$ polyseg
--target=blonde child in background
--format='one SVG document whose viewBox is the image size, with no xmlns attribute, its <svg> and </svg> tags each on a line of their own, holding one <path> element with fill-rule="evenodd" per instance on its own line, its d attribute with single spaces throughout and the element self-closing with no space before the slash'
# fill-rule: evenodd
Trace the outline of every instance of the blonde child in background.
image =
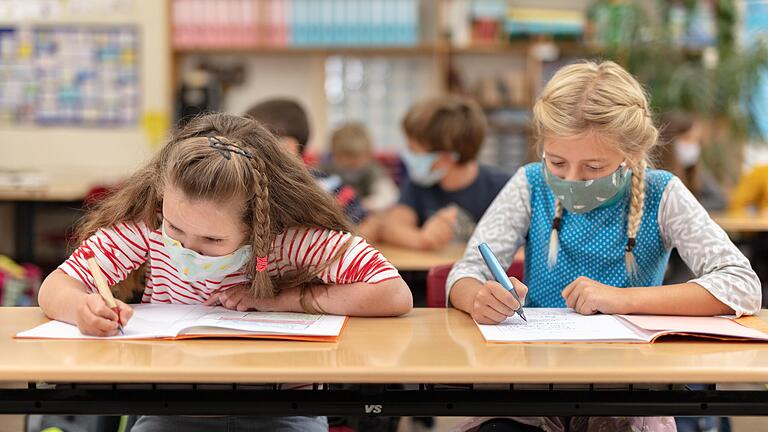
<svg viewBox="0 0 768 432">
<path fill-rule="evenodd" d="M 311 130 L 308 116 L 306 111 L 300 103 L 292 99 L 276 98 L 262 101 L 249 108 L 245 114 L 261 123 L 278 137 L 280 145 L 292 155 L 305 162 Z M 339 206 L 352 223 L 360 236 L 371 242 L 379 240 L 381 222 L 378 217 L 370 217 L 363 207 L 353 187 L 345 183 L 341 177 L 310 168 L 310 172 L 322 189 L 332 195 L 337 206 Z"/>
<path fill-rule="evenodd" d="M 525 247 L 525 281 L 511 280 L 527 307 L 570 307 L 583 314 L 661 314 L 684 315 L 754 314 L 760 309 L 760 283 L 748 262 L 680 180 L 669 173 L 648 168 L 647 155 L 657 143 L 658 136 L 643 89 L 631 75 L 611 61 L 599 63 L 587 62 L 567 66 L 558 71 L 543 90 L 533 109 L 533 130 L 542 161 L 520 168 L 484 215 L 469 243 L 464 258 L 453 267 L 446 284 L 448 303 L 472 316 L 478 323 L 495 324 L 511 316 L 520 304 L 493 278 L 476 247 L 482 242 L 488 243 L 503 266 L 509 266 L 518 248 Z M 464 426 L 478 430 L 497 430 L 506 423 L 509 431 L 531 426 L 547 431 L 674 431 L 675 425 L 673 418 L 551 418 L 531 417 L 499 420 L 473 419 Z M 661 286 L 669 253 L 675 247 L 696 278 L 680 284 Z"/>
<path fill-rule="evenodd" d="M 433 250 L 441 248 L 466 231 L 466 237 L 457 240 L 466 241 L 476 224 L 510 176 L 500 170 L 479 164 L 477 157 L 486 135 L 487 125 L 484 113 L 477 103 L 465 97 L 453 95 L 426 100 L 417 104 L 409 110 L 402 122 L 403 129 L 408 140 L 408 147 L 402 154 L 408 173 L 408 178 L 402 187 L 399 204 L 388 212 L 382 232 L 382 237 L 386 242 L 414 249 Z"/>
<path fill-rule="evenodd" d="M 321 190 L 300 161 L 279 147 L 278 140 L 255 120 L 227 114 L 212 114 L 190 120 L 151 161 L 125 182 L 125 186 L 103 200 L 87 217 L 78 230 L 82 245 L 43 282 L 39 295 L 39 304 L 48 317 L 77 325 L 84 334 L 100 336 L 116 335 L 118 323 L 130 325 L 131 307 L 121 302 L 119 316 L 110 310 L 98 294 L 84 257 L 84 251 L 92 250 L 99 265 L 112 286 L 145 262 L 149 267 L 142 303 L 217 304 L 236 310 L 284 311 L 366 316 L 397 316 L 408 312 L 413 304 L 410 290 L 390 263 L 364 240 L 350 233 L 349 223 L 328 194 Z M 327 421 L 321 417 L 221 417 L 207 418 L 142 416 L 133 428 L 134 432 L 153 430 L 278 430 L 314 431 L 327 430 Z"/>
<path fill-rule="evenodd" d="M 341 126 L 332 133 L 330 143 L 330 161 L 321 166 L 321 170 L 326 173 L 338 175 L 347 184 L 355 189 L 364 209 L 369 213 L 377 213 L 390 208 L 396 203 L 399 196 L 398 188 L 386 171 L 373 157 L 373 143 L 363 124 L 352 122 Z"/>
</svg>

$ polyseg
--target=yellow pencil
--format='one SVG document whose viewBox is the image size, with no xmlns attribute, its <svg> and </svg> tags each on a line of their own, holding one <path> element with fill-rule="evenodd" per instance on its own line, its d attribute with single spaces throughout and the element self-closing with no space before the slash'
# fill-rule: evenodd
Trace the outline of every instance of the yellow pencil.
<svg viewBox="0 0 768 432">
<path fill-rule="evenodd" d="M 84 256 L 88 263 L 90 271 L 100 294 L 109 308 L 118 316 L 118 329 L 121 334 L 125 334 L 120 323 L 120 313 L 116 301 L 113 296 L 107 280 L 95 259 L 95 256 L 93 252 L 90 248 L 84 248 Z"/>
</svg>

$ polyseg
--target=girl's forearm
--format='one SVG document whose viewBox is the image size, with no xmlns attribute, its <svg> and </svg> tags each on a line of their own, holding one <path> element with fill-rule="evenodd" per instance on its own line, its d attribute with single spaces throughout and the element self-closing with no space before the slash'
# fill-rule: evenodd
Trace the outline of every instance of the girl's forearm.
<svg viewBox="0 0 768 432">
<path fill-rule="evenodd" d="M 680 284 L 652 287 L 629 288 L 621 289 L 625 292 L 626 313 L 637 314 L 708 316 L 726 314 L 733 314 L 734 310 L 717 299 L 703 287 L 695 283 L 685 283 Z"/>
<path fill-rule="evenodd" d="M 305 294 L 305 303 L 311 304 L 320 311 L 330 314 L 356 316 L 399 316 L 407 313 L 412 309 L 413 303 L 411 291 L 402 278 L 399 277 L 374 284 L 360 282 L 350 284 L 328 285 L 316 285 L 307 290 Z M 293 294 L 294 300 L 298 305 L 298 290 Z"/>
<path fill-rule="evenodd" d="M 83 284 L 62 271 L 57 269 L 48 276 L 41 285 L 38 295 L 38 303 L 43 311 L 49 318 L 74 324 L 76 323 L 77 310 L 84 303 L 87 296 L 88 296 L 87 289 Z"/>
</svg>

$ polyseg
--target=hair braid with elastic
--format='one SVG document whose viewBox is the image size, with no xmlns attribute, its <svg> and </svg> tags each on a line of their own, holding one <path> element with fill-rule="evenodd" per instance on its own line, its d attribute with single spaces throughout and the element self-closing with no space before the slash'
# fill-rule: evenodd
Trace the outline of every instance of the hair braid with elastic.
<svg viewBox="0 0 768 432">
<path fill-rule="evenodd" d="M 631 277 L 636 277 L 638 272 L 637 261 L 633 250 L 637 242 L 637 238 L 643 214 L 643 210 L 645 198 L 645 172 L 648 164 L 642 159 L 632 171 L 631 186 L 631 195 L 627 221 L 627 234 L 628 238 L 625 253 L 625 263 L 627 274 Z"/>
</svg>

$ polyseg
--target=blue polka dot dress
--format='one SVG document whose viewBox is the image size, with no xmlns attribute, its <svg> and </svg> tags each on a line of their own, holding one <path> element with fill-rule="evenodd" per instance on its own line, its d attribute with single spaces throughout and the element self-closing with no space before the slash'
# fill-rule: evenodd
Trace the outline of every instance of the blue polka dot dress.
<svg viewBox="0 0 768 432">
<path fill-rule="evenodd" d="M 638 275 L 630 279 L 625 267 L 625 249 L 627 242 L 627 218 L 631 189 L 627 189 L 625 196 L 614 204 L 596 209 L 583 214 L 576 214 L 563 210 L 559 233 L 560 248 L 555 266 L 549 269 L 547 260 L 552 223 L 555 211 L 554 196 L 544 180 L 541 163 L 533 163 L 524 167 L 529 187 L 531 207 L 531 223 L 525 249 L 525 283 L 530 287 L 526 304 L 531 307 L 567 307 L 561 295 L 562 290 L 579 276 L 585 276 L 605 284 L 618 287 L 661 285 L 670 252 L 665 248 L 658 224 L 658 209 L 664 191 L 673 174 L 663 171 L 647 169 L 644 210 L 634 252 L 638 266 Z"/>
</svg>

